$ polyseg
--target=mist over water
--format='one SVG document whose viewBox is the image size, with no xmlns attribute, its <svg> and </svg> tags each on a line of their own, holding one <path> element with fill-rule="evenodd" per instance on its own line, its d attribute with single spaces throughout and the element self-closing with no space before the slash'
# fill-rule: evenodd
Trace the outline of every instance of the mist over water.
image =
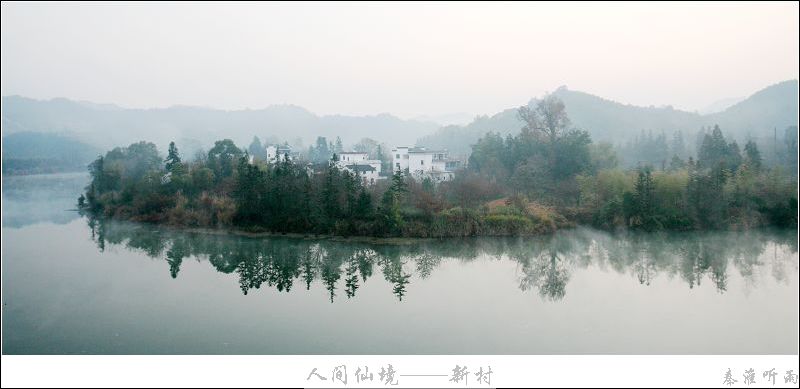
<svg viewBox="0 0 800 389">
<path fill-rule="evenodd" d="M 405 4 L 170 3 L 166 4 L 41 4 L 2 2 L 2 15 L 2 353 L 17 355 L 56 354 L 396 354 L 594 354 L 797 355 L 800 282 L 797 221 L 798 135 L 798 3 L 682 4 Z"/>
<path fill-rule="evenodd" d="M 15 354 L 639 354 L 797 354 L 798 258 L 796 231 L 707 232 L 703 233 L 613 234 L 582 228 L 534 238 L 488 238 L 410 241 L 405 244 L 373 244 L 326 239 L 260 238 L 193 232 L 146 225 L 85 218 L 54 205 L 25 220 L 16 206 L 35 208 L 51 200 L 72 198 L 85 179 L 83 175 L 22 177 L 10 184 L 4 181 L 3 242 L 4 272 L 4 353 Z"/>
</svg>

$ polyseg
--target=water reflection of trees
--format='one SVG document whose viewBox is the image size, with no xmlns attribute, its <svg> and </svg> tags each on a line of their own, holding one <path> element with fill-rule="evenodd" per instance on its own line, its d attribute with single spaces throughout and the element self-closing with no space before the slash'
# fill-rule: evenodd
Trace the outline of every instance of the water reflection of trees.
<svg viewBox="0 0 800 389">
<path fill-rule="evenodd" d="M 142 252 L 149 257 L 166 260 L 171 277 L 177 278 L 183 261 L 189 258 L 208 261 L 218 272 L 238 275 L 240 288 L 244 294 L 265 286 L 289 293 L 299 282 L 307 291 L 316 280 L 327 290 L 331 302 L 339 296 L 354 297 L 361 286 L 378 270 L 391 285 L 392 291 L 401 302 L 414 278 L 427 279 L 445 260 L 470 261 L 479 258 L 516 261 L 519 287 L 522 291 L 535 290 L 545 300 L 557 301 L 566 297 L 568 281 L 575 271 L 593 266 L 629 275 L 643 285 L 649 285 L 660 277 L 672 278 L 677 276 L 692 289 L 708 281 L 720 292 L 727 291 L 729 272 L 734 268 L 748 283 L 755 284 L 758 278 L 768 274 L 780 282 L 786 281 L 786 271 L 797 271 L 797 231 L 773 231 L 641 234 L 614 235 L 586 229 L 563 231 L 553 235 L 533 238 L 484 238 L 436 241 L 418 241 L 406 244 L 378 244 L 278 237 L 257 238 L 178 231 L 146 225 L 103 221 L 90 218 L 89 225 L 93 239 L 101 251 L 111 244 Z"/>
</svg>

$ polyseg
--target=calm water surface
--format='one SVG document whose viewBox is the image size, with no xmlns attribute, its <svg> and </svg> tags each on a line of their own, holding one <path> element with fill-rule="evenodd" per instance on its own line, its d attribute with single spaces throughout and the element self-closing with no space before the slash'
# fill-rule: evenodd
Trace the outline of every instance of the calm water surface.
<svg viewBox="0 0 800 389">
<path fill-rule="evenodd" d="M 186 232 L 138 224 L 90 220 L 71 210 L 88 179 L 84 173 L 3 178 L 2 208 L 3 300 L 3 354 L 798 354 L 798 231 L 771 231 L 613 235 L 589 229 L 577 229 L 537 238 L 418 241 L 402 245 L 370 244 L 309 239 L 255 238 Z"/>
</svg>

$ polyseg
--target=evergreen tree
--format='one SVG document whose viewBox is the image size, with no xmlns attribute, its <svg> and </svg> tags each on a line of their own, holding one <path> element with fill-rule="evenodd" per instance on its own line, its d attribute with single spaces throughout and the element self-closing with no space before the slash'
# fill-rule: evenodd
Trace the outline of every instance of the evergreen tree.
<svg viewBox="0 0 800 389">
<path fill-rule="evenodd" d="M 698 155 L 698 167 L 702 169 L 712 169 L 722 163 L 727 170 L 734 171 L 741 163 L 741 156 L 738 144 L 734 141 L 728 144 L 719 127 L 715 125 L 711 134 L 706 134 Z"/>
<path fill-rule="evenodd" d="M 339 201 L 340 195 L 339 180 L 341 172 L 331 160 L 325 174 L 325 179 L 322 194 L 321 202 L 324 213 L 324 224 L 331 227 L 341 216 L 341 207 Z"/>
<path fill-rule="evenodd" d="M 349 219 L 355 217 L 357 205 L 358 190 L 360 186 L 360 178 L 346 170 L 343 174 L 343 188 L 345 200 L 347 207 L 347 215 Z"/>
<path fill-rule="evenodd" d="M 402 172 L 397 171 L 392 177 L 392 182 L 389 188 L 384 193 L 381 204 L 381 211 L 384 223 L 389 233 L 398 233 L 404 222 L 400 209 L 403 197 L 407 191 L 407 186 Z"/>
<path fill-rule="evenodd" d="M 311 157 L 312 162 L 319 163 L 328 161 L 331 157 L 332 147 L 329 148 L 328 140 L 325 137 L 319 136 L 316 141 L 316 147 L 312 149 L 310 159 Z"/>
<path fill-rule="evenodd" d="M 252 141 L 247 150 L 251 156 L 256 159 L 262 159 L 260 160 L 266 159 L 266 149 L 257 136 L 254 136 Z"/>
<path fill-rule="evenodd" d="M 750 140 L 746 143 L 745 148 L 746 160 L 749 167 L 757 171 L 761 169 L 762 165 L 762 159 L 756 143 Z"/>
<path fill-rule="evenodd" d="M 682 132 L 679 130 L 673 134 L 673 138 L 671 146 L 670 151 L 672 155 L 677 157 L 682 160 L 687 156 L 687 152 Z"/>
<path fill-rule="evenodd" d="M 174 143 L 175 142 L 170 142 L 167 158 L 165 160 L 165 167 L 169 175 L 169 181 L 167 185 L 167 190 L 174 193 L 178 191 L 187 189 L 188 179 L 186 166 L 181 161 L 178 150 Z"/>
<path fill-rule="evenodd" d="M 726 169 L 730 172 L 735 172 L 741 164 L 743 159 L 741 153 L 741 151 L 736 141 L 734 141 L 730 143 L 729 142 L 724 159 L 726 164 Z"/>
<path fill-rule="evenodd" d="M 634 202 L 635 209 L 632 211 L 635 216 L 633 223 L 633 227 L 640 227 L 649 230 L 655 229 L 658 225 L 655 201 L 655 188 L 650 166 L 644 168 L 639 170 L 637 180 L 635 185 Z"/>
<path fill-rule="evenodd" d="M 372 198 L 368 191 L 362 188 L 359 193 L 356 203 L 354 211 L 354 217 L 364 220 L 369 219 L 373 216 L 373 211 Z"/>
<path fill-rule="evenodd" d="M 669 169 L 671 171 L 675 171 L 680 170 L 686 167 L 686 163 L 677 155 L 674 155 L 671 160 L 670 162 Z"/>
<path fill-rule="evenodd" d="M 263 184 L 264 176 L 264 172 L 256 165 L 248 163 L 247 156 L 240 157 L 237 170 L 236 183 L 232 196 L 237 203 L 235 220 L 237 223 L 245 225 L 263 223 L 265 215 L 262 208 L 265 187 Z"/>
<path fill-rule="evenodd" d="M 337 153 L 341 153 L 345 150 L 343 150 L 343 145 L 340 137 L 338 135 L 336 138 L 336 142 L 334 148 L 334 152 Z"/>
<path fill-rule="evenodd" d="M 178 150 L 174 142 L 170 142 L 169 146 L 168 155 L 165 160 L 166 164 L 165 167 L 168 172 L 172 172 L 175 166 L 181 164 L 181 160 L 179 156 Z"/>
</svg>

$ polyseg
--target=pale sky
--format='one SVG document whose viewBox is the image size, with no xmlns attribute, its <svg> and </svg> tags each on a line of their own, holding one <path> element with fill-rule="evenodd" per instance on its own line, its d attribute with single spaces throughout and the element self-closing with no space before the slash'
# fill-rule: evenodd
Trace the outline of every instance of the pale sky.
<svg viewBox="0 0 800 389">
<path fill-rule="evenodd" d="M 387 112 L 403 117 L 452 113 L 489 114 L 524 103 L 562 85 L 621 102 L 639 105 L 667 105 L 697 111 L 720 99 L 745 96 L 771 84 L 798 77 L 798 3 L 766 4 L 508 4 L 278 4 L 138 4 L 126 5 L 2 3 L 2 95 L 19 95 L 42 99 L 60 97 L 141 108 L 194 105 L 227 109 L 260 108 L 273 104 L 296 104 L 319 114 L 373 114 Z"/>
</svg>

